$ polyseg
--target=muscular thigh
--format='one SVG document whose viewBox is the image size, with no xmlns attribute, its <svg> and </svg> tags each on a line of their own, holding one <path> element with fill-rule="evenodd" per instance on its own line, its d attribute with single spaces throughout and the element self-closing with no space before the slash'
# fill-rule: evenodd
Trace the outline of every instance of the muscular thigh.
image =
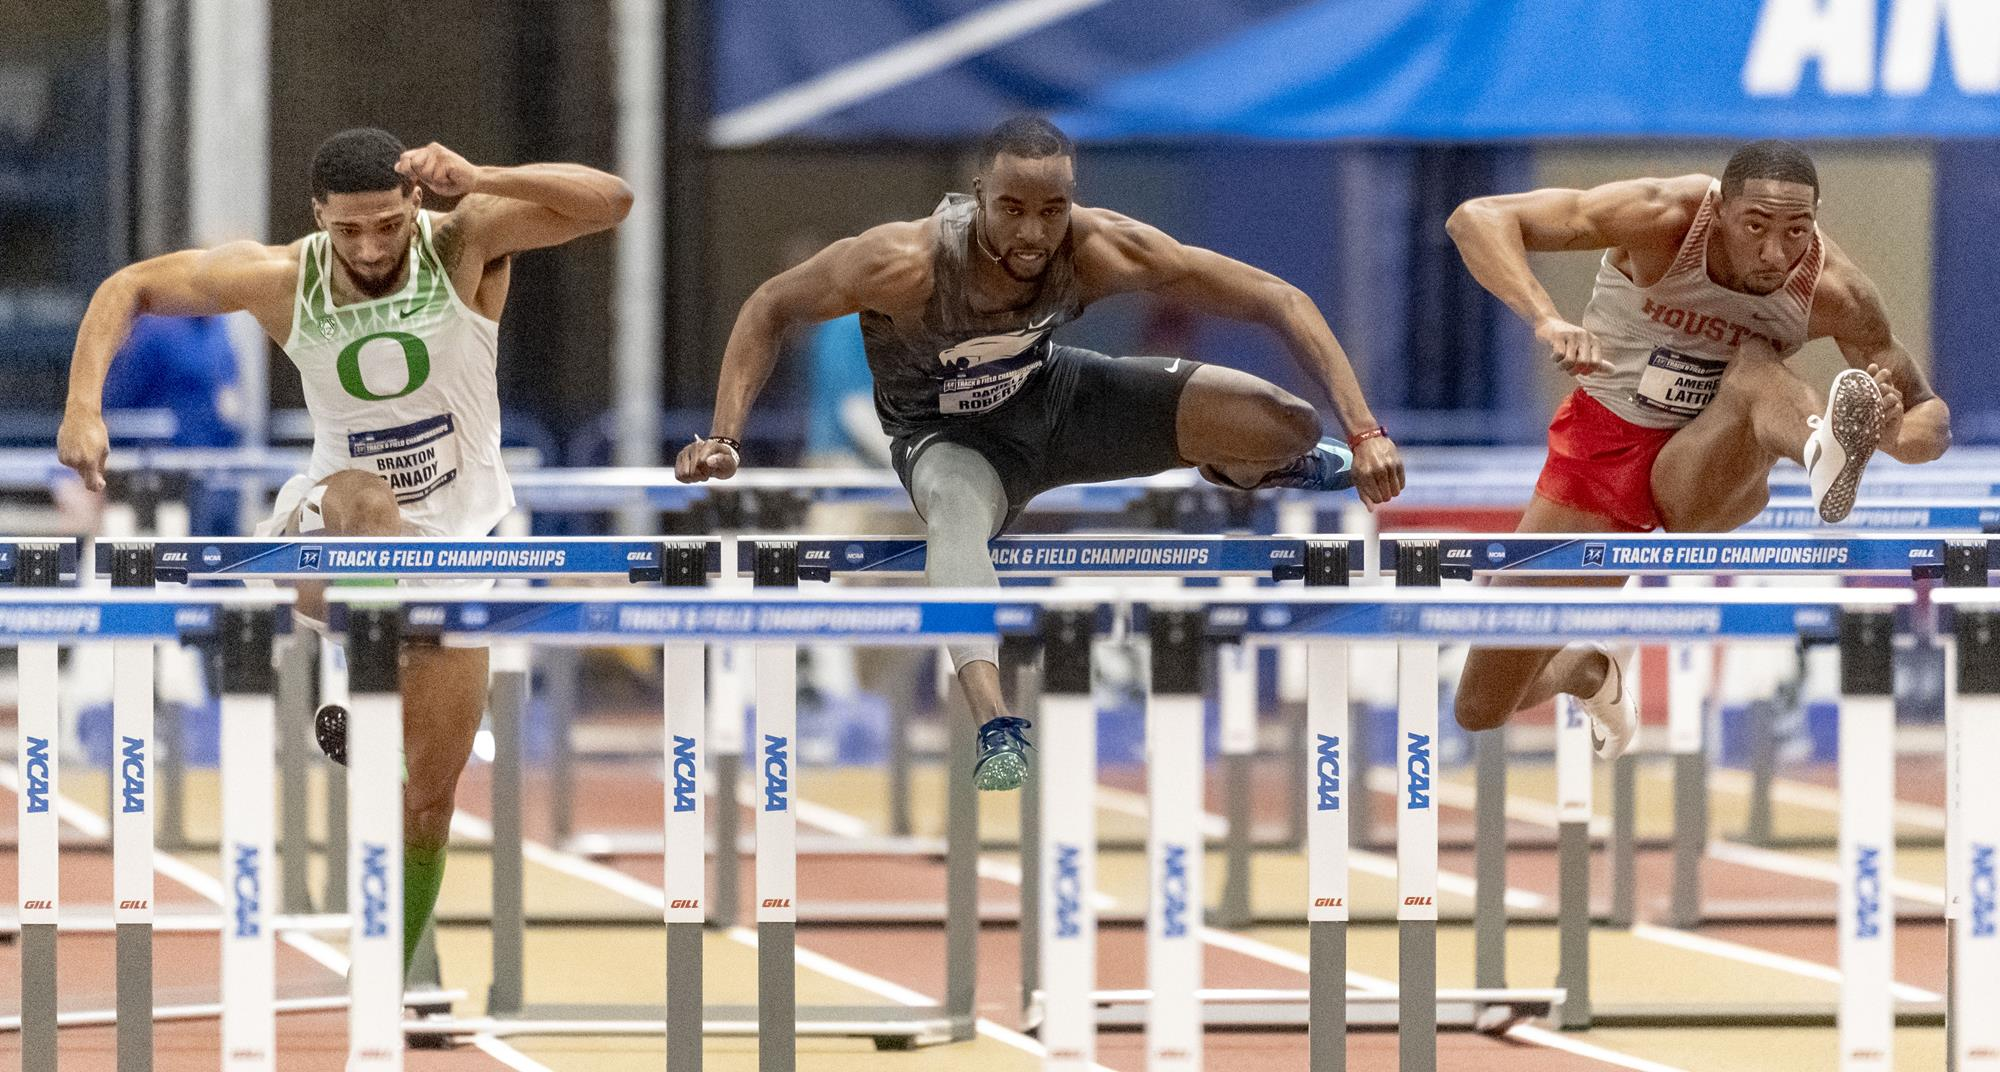
<svg viewBox="0 0 2000 1072">
<path fill-rule="evenodd" d="M 1665 530 L 1683 532 L 1730 531 L 1748 522 L 1768 505 L 1769 472 L 1776 459 L 1758 444 L 1751 428 L 1738 411 L 1712 407 L 1673 435 L 1657 456 L 1651 474 L 1652 492 Z"/>
</svg>

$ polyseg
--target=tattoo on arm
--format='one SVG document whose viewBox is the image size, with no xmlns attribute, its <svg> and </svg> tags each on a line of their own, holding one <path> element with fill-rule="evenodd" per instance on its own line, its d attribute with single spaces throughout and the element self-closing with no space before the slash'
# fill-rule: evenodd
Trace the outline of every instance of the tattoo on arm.
<svg viewBox="0 0 2000 1072">
<path fill-rule="evenodd" d="M 433 247 L 447 273 L 455 273 L 460 264 L 464 245 L 462 229 L 451 216 L 446 216 L 434 233 L 433 240 Z"/>
</svg>

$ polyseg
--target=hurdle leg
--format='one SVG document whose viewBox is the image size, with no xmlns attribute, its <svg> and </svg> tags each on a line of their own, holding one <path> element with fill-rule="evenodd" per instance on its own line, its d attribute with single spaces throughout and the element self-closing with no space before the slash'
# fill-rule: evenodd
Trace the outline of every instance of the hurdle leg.
<svg viewBox="0 0 2000 1072">
<path fill-rule="evenodd" d="M 1954 929 L 1957 978 L 1948 1013 L 1957 1072 L 1993 1072 L 2000 1069 L 2000 1018 L 1991 1014 L 2000 1004 L 2000 788 L 1991 777 L 1958 778 L 1959 795 L 1948 853 L 1958 865 L 1947 869 L 1956 885 L 1949 900 L 1961 905 Z M 1959 607 L 1956 629 L 1956 672 L 1949 681 L 1955 688 L 1956 753 L 1988 767 L 2000 753 L 2000 611 Z"/>
<path fill-rule="evenodd" d="M 264 1072 L 276 1068 L 275 947 L 267 889 L 275 843 L 275 709 L 272 691 L 273 611 L 259 608 L 224 612 L 222 633 L 221 760 L 222 800 L 221 874 L 225 876 L 221 951 L 223 1068 L 229 1072 Z"/>
<path fill-rule="evenodd" d="M 322 900 L 326 913 L 338 913 L 348 911 L 349 811 L 347 799 L 349 788 L 349 768 L 322 762 L 319 766 L 324 777 L 326 814 L 325 887 Z M 319 643 L 319 703 L 348 706 L 350 694 L 349 676 L 345 650 L 330 638 Z"/>
<path fill-rule="evenodd" d="M 1839 953 L 1842 981 L 1839 1012 L 1840 1068 L 1843 1072 L 1889 1069 L 1892 1065 L 1895 1005 L 1891 989 L 1893 974 L 1895 832 L 1893 814 L 1895 749 L 1892 658 L 1893 620 L 1886 607 L 1875 611 L 1844 610 L 1840 622 L 1842 686 L 1839 731 L 1840 832 Z"/>
<path fill-rule="evenodd" d="M 1202 673 L 1203 615 L 1199 610 L 1154 608 L 1150 611 L 1151 683 L 1146 722 L 1149 807 L 1148 858 L 1147 979 L 1152 995 L 1145 1023 L 1149 1072 L 1198 1071 L 1202 1064 L 1203 1012 L 1198 993 L 1202 977 L 1202 913 L 1205 840 L 1201 827 L 1204 770 Z"/>
<path fill-rule="evenodd" d="M 1713 674 L 1715 648 L 1706 644 L 1680 644 L 1670 649 L 1668 743 L 1673 765 L 1673 876 L 1668 922 L 1673 927 L 1692 928 L 1701 922 L 1701 869 L 1709 833 L 1708 796 L 1708 753 L 1704 743 L 1708 693 Z"/>
<path fill-rule="evenodd" d="M 1475 754 L 1475 899 L 1473 923 L 1476 985 L 1481 988 L 1502 989 L 1507 986 L 1505 929 L 1507 921 L 1506 890 L 1507 822 L 1505 808 L 1508 761 L 1508 728 L 1505 724 L 1473 735 Z"/>
<path fill-rule="evenodd" d="M 976 755 L 975 736 L 955 728 L 948 735 L 947 761 L 946 896 L 946 979 L 944 1003 L 954 1042 L 973 1039 L 977 1022 L 976 997 L 980 921 L 977 871 L 980 841 L 979 800 L 972 769 Z"/>
<path fill-rule="evenodd" d="M 349 775 L 353 782 L 348 799 L 350 818 L 348 901 L 354 906 L 350 927 L 349 1070 L 401 1070 L 404 1040 L 401 1023 L 403 1010 L 403 792 L 400 750 L 403 717 L 399 678 L 400 609 L 353 606 L 348 611 L 347 647 L 351 693 L 347 728 Z"/>
<path fill-rule="evenodd" d="M 1221 763 L 1224 777 L 1226 826 L 1225 847 L 1225 877 L 1221 898 L 1212 915 L 1217 926 L 1246 927 L 1253 918 L 1251 860 L 1254 832 L 1251 780 L 1257 744 L 1257 653 L 1247 642 L 1220 645 L 1214 654 L 1219 698 Z M 1250 578 L 1225 578 L 1226 585 Z"/>
<path fill-rule="evenodd" d="M 1433 642 L 1399 643 L 1398 824 L 1397 828 L 1399 968 L 1398 972 L 1400 1069 L 1404 1072 L 1435 1072 L 1437 1065 L 1437 913 L 1438 825 L 1432 795 L 1439 716 L 1437 644 Z"/>
<path fill-rule="evenodd" d="M 1638 757 L 1629 752 L 1614 761 L 1612 777 L 1611 880 L 1610 925 L 1629 930 L 1637 921 L 1636 821 Z"/>
<path fill-rule="evenodd" d="M 114 869 L 114 903 L 118 1066 L 122 1072 L 145 1072 L 153 1067 L 153 906 L 154 796 L 148 786 L 148 765 L 157 752 L 154 737 L 155 646 L 151 640 L 114 641 L 113 762 L 112 780 Z M 153 587 L 151 547 L 114 547 L 113 588 Z"/>
<path fill-rule="evenodd" d="M 1095 1005 L 1097 916 L 1094 901 L 1096 866 L 1096 712 L 1090 693 L 1090 649 L 1093 612 L 1051 609 L 1044 612 L 1043 718 L 1038 726 L 1041 745 L 1036 764 L 1041 767 L 1040 822 L 1045 842 L 1040 865 L 1043 990 L 1040 1038 L 1047 1052 L 1045 1070 L 1089 1070 L 1095 1063 L 1097 1030 Z"/>
<path fill-rule="evenodd" d="M 1591 920 L 1589 863 L 1591 846 L 1589 828 L 1592 810 L 1592 753 L 1589 727 L 1579 703 L 1572 696 L 1558 696 L 1558 758 L 1559 946 L 1558 985 L 1566 991 L 1560 1017 L 1561 1027 L 1571 1030 L 1589 1028 L 1591 1021 L 1589 944 Z"/>
<path fill-rule="evenodd" d="M 524 1004 L 525 944 L 524 862 L 522 856 L 523 818 L 522 782 L 523 774 L 522 720 L 527 696 L 527 648 L 522 644 L 495 645 L 488 706 L 494 743 L 490 790 L 491 832 L 489 851 L 491 866 L 492 974 L 487 1003 L 488 1015 L 503 1016 L 520 1013 Z"/>
<path fill-rule="evenodd" d="M 541 663 L 546 682 L 544 694 L 552 724 L 550 816 L 552 835 L 555 845 L 568 845 L 574 834 L 574 800 L 576 789 L 576 755 L 575 740 L 581 659 L 581 653 L 573 649 L 557 648 L 549 651 Z"/>
<path fill-rule="evenodd" d="M 708 651 L 708 701 L 710 744 L 712 750 L 714 791 L 718 802 L 715 818 L 715 894 L 706 911 L 706 927 L 724 930 L 736 924 L 740 894 L 740 817 L 737 794 L 742 781 L 742 759 L 744 751 L 745 699 L 739 661 L 748 662 L 748 651 L 735 645 L 713 645 Z"/>
<path fill-rule="evenodd" d="M 57 1059 L 57 927 L 59 916 L 60 823 L 54 803 L 60 796 L 59 648 L 53 643 L 27 642 L 17 646 L 18 699 L 16 764 L 21 790 L 17 796 L 18 878 L 21 972 L 21 1039 L 23 1072 L 54 1072 Z M 60 553 L 57 547 L 23 545 L 17 550 L 16 583 L 23 587 L 54 587 L 60 583 Z"/>
<path fill-rule="evenodd" d="M 277 750 L 281 781 L 279 808 L 283 850 L 280 855 L 283 912 L 300 916 L 314 911 L 310 883 L 310 775 L 313 764 L 308 754 L 316 691 L 315 672 L 319 637 L 303 628 L 293 633 L 280 647 L 277 670 Z"/>
<path fill-rule="evenodd" d="M 1343 770 L 1349 718 L 1348 649 L 1344 643 L 1316 640 L 1308 644 L 1307 732 L 1313 747 L 1306 752 L 1306 796 L 1313 801 L 1307 825 L 1309 962 L 1309 1066 L 1312 1072 L 1342 1072 L 1346 1068 L 1348 883 L 1349 813 L 1342 805 L 1366 789 Z"/>
<path fill-rule="evenodd" d="M 676 642 L 663 646 L 663 705 L 671 776 L 666 781 L 665 871 L 666 977 L 666 1061 L 669 1072 L 699 1072 L 702 1062 L 704 900 L 706 896 L 704 763 L 705 721 L 704 695 L 706 651 L 702 644 Z M 726 797 L 719 806 L 733 813 L 736 802 Z"/>
<path fill-rule="evenodd" d="M 1039 880 L 1042 865 L 1041 792 L 1042 777 L 1039 763 L 1030 763 L 1021 789 L 1018 810 L 1018 864 L 1023 880 L 1019 886 L 1018 928 L 1021 988 L 1020 1006 L 1025 1016 L 1037 1007 L 1035 995 L 1041 986 L 1042 884 Z M 1017 671 L 1017 712 L 1038 726 L 1041 719 L 1041 677 L 1038 663 L 1031 654 Z"/>
</svg>

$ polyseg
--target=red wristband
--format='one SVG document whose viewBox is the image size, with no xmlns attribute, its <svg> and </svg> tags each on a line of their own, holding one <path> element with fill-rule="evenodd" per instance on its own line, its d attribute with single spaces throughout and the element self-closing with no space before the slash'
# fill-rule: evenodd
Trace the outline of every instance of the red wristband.
<svg viewBox="0 0 2000 1072">
<path fill-rule="evenodd" d="M 1347 441 L 1350 449 L 1357 448 L 1364 442 L 1373 438 L 1386 437 L 1386 430 L 1379 425 L 1373 428 L 1349 435 Z"/>
</svg>

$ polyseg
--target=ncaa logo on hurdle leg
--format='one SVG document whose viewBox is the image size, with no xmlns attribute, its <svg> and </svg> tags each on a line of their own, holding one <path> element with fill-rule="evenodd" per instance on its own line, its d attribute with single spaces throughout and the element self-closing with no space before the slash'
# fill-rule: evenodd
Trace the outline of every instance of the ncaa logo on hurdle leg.
<svg viewBox="0 0 2000 1072">
<path fill-rule="evenodd" d="M 2000 907 L 1996 907 L 1996 900 L 2000 900 L 2000 874 L 1996 873 L 1996 845 L 1974 843 L 1970 846 L 1971 864 L 1970 880 L 1971 894 L 1970 908 L 1972 936 L 1976 938 L 1993 938 L 2000 932 Z"/>
<path fill-rule="evenodd" d="M 1432 768 L 1431 761 L 1431 738 L 1427 735 L 1409 731 L 1407 749 L 1408 799 L 1407 808 L 1411 810 L 1425 810 L 1431 807 L 1430 797 Z"/>
<path fill-rule="evenodd" d="M 1164 847 L 1161 885 L 1162 905 L 1162 935 L 1167 938 L 1182 938 L 1188 935 L 1188 885 L 1187 860 L 1188 846 L 1181 844 L 1171 844 Z"/>
<path fill-rule="evenodd" d="M 235 937 L 240 938 L 257 938 L 261 932 L 260 919 L 261 871 L 260 852 L 256 846 L 239 844 L 236 848 L 233 871 L 233 890 L 237 899 L 235 907 Z"/>
<path fill-rule="evenodd" d="M 145 812 L 146 763 L 144 751 L 145 743 L 142 739 L 127 736 L 122 738 L 122 761 L 121 765 L 122 795 L 121 812 L 127 814 L 136 814 Z"/>
<path fill-rule="evenodd" d="M 1055 847 L 1055 936 L 1060 939 L 1080 938 L 1081 930 L 1079 918 L 1081 896 L 1080 847 L 1072 843 L 1057 843 Z"/>
<path fill-rule="evenodd" d="M 1317 740 L 1316 774 L 1317 778 L 1317 811 L 1338 811 L 1341 806 L 1341 780 L 1340 737 L 1319 733 Z"/>
<path fill-rule="evenodd" d="M 782 812 L 788 809 L 788 737 L 766 734 L 765 739 L 765 801 L 764 810 L 768 812 Z"/>
<path fill-rule="evenodd" d="M 694 812 L 696 804 L 696 792 L 697 762 L 695 741 L 689 737 L 675 735 L 673 749 L 673 811 L 677 813 Z"/>
<path fill-rule="evenodd" d="M 49 778 L 51 767 L 48 739 L 29 736 L 26 740 L 25 764 L 26 786 L 26 812 L 31 815 L 49 812 Z"/>
<path fill-rule="evenodd" d="M 1856 906 L 1855 937 L 1863 939 L 1872 939 L 1880 936 L 1882 906 L 1882 879 L 1880 869 L 1880 848 L 1873 846 L 1858 846 L 1853 885 Z"/>
<path fill-rule="evenodd" d="M 388 879 L 386 863 L 386 845 L 375 843 L 364 843 L 362 847 L 362 870 L 360 888 L 362 896 L 363 934 L 364 938 L 382 938 L 387 936 L 388 902 Z"/>
</svg>

